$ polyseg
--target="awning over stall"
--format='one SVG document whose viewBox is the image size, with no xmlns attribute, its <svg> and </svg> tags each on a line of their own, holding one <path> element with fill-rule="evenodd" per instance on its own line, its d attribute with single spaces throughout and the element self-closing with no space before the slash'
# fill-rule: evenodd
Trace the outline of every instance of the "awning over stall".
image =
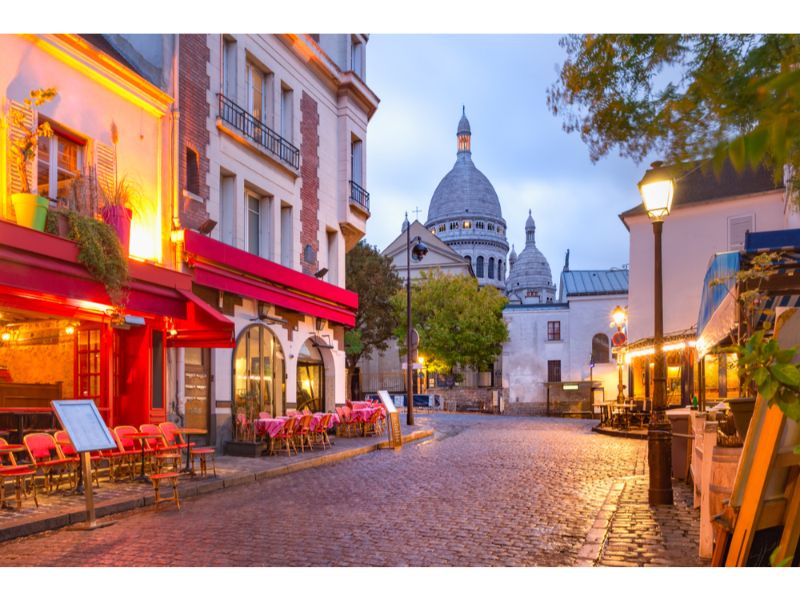
<svg viewBox="0 0 800 600">
<path fill-rule="evenodd" d="M 322 318 L 351 327 L 355 325 L 355 314 L 358 304 L 358 297 L 355 293 L 217 241 L 193 231 L 185 231 L 184 239 L 187 262 L 194 268 L 194 280 L 197 284 L 256 299 L 289 310 Z"/>
<path fill-rule="evenodd" d="M 711 260 L 704 279 L 703 290 L 697 324 L 697 330 L 699 334 L 697 342 L 698 355 L 702 356 L 710 349 L 729 335 L 736 323 L 736 278 L 740 265 L 740 254 L 736 252 L 717 253 Z"/>
</svg>

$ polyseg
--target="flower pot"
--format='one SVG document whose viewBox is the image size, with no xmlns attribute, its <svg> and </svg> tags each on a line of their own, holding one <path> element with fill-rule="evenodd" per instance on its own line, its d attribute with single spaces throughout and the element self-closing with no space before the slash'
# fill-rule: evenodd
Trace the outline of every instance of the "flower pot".
<svg viewBox="0 0 800 600">
<path fill-rule="evenodd" d="M 131 209 L 122 206 L 114 205 L 108 205 L 103 208 L 101 212 L 104 222 L 114 229 L 118 236 L 124 253 L 127 257 L 129 247 L 132 213 Z"/>
<path fill-rule="evenodd" d="M 755 398 L 731 398 L 726 400 L 733 415 L 734 423 L 738 434 L 744 441 L 754 410 L 755 402 Z"/>
<path fill-rule="evenodd" d="M 35 194 L 25 193 L 12 194 L 12 201 L 15 211 L 17 224 L 31 228 L 40 231 L 44 231 L 49 200 Z"/>
</svg>

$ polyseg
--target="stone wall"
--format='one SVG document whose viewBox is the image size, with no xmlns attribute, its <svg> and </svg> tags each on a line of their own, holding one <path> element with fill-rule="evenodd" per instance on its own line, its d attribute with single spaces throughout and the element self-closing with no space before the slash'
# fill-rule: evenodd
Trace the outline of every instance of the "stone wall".
<svg viewBox="0 0 800 600">
<path fill-rule="evenodd" d="M 496 413 L 498 411 L 496 399 L 493 402 L 493 391 L 504 393 L 503 389 L 499 388 L 457 387 L 449 388 L 433 388 L 429 389 L 429 393 L 434 393 L 442 397 L 445 410 L 455 411 Z"/>
<path fill-rule="evenodd" d="M 63 395 L 72 396 L 74 389 L 74 336 L 66 334 L 64 329 L 70 322 L 55 320 L 30 322 L 16 328 L 17 340 L 0 343 L 0 366 L 6 367 L 13 383 L 53 383 L 62 382 Z"/>
</svg>

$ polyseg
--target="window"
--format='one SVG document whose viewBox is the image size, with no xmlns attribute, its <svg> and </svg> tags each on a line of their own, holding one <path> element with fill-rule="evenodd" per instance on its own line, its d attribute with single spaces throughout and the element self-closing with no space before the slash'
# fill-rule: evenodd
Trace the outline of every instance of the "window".
<svg viewBox="0 0 800 600">
<path fill-rule="evenodd" d="M 592 363 L 596 365 L 598 364 L 610 362 L 609 357 L 609 340 L 608 336 L 602 333 L 597 333 L 592 340 Z"/>
<path fill-rule="evenodd" d="M 363 182 L 363 146 L 361 140 L 353 138 L 351 145 L 351 177 L 353 182 L 360 186 Z"/>
<path fill-rule="evenodd" d="M 440 232 L 444 232 L 446 229 L 446 228 L 445 224 L 440 224 L 438 228 L 439 233 Z"/>
<path fill-rule="evenodd" d="M 497 276 L 498 281 L 502 281 L 504 273 L 503 268 L 503 261 L 498 259 Z"/>
<path fill-rule="evenodd" d="M 488 263 L 488 272 L 487 276 L 490 280 L 494 278 L 494 274 L 495 260 L 493 257 L 490 257 Z"/>
<path fill-rule="evenodd" d="M 193 149 L 186 147 L 186 173 L 185 190 L 198 196 L 200 192 L 199 171 L 199 158 L 197 153 Z"/>
<path fill-rule="evenodd" d="M 270 205 L 270 201 L 268 197 L 263 197 L 252 191 L 246 191 L 246 212 L 247 236 L 246 245 L 248 252 L 271 260 L 271 241 L 269 233 Z"/>
<path fill-rule="evenodd" d="M 236 204 L 236 189 L 235 176 L 222 173 L 220 175 L 220 216 L 221 224 L 220 233 L 222 242 L 234 246 L 236 238 L 235 231 L 236 227 L 235 218 L 236 212 L 235 208 Z"/>
<path fill-rule="evenodd" d="M 471 221 L 466 220 L 466 221 L 463 222 L 463 228 L 466 229 L 470 229 L 472 226 Z"/>
<path fill-rule="evenodd" d="M 561 382 L 561 360 L 548 360 L 547 364 L 548 370 L 548 382 Z"/>
<path fill-rule="evenodd" d="M 267 124 L 269 111 L 268 100 L 269 96 L 268 91 L 268 86 L 269 74 L 253 63 L 249 61 L 247 63 L 247 109 L 253 116 L 257 120 Z"/>
<path fill-rule="evenodd" d="M 291 143 L 293 139 L 293 93 L 292 89 L 282 83 L 281 88 L 281 111 L 280 136 Z"/>
<path fill-rule="evenodd" d="M 477 221 L 479 222 L 476 222 L 476 228 L 479 229 L 484 229 L 485 227 L 485 223 L 481 221 Z"/>
<path fill-rule="evenodd" d="M 75 137 L 61 132 L 52 122 L 53 135 L 49 137 L 39 137 L 38 142 L 38 158 L 37 173 L 38 195 L 55 199 L 65 197 L 71 182 L 80 175 L 85 145 L 85 141 L 80 141 Z"/>
<path fill-rule="evenodd" d="M 458 229 L 459 227 L 459 223 L 457 222 L 450 222 L 449 225 L 449 229 L 451 230 Z"/>
<path fill-rule="evenodd" d="M 235 100 L 236 98 L 236 73 L 237 51 L 237 45 L 235 39 L 230 36 L 223 36 L 222 44 L 222 63 L 223 67 L 222 80 L 222 90 L 224 95 L 229 98 Z"/>
<path fill-rule="evenodd" d="M 496 230 L 495 229 L 495 227 L 493 223 L 488 223 L 487 226 L 487 230 L 492 231 Z"/>
<path fill-rule="evenodd" d="M 746 232 L 754 230 L 753 221 L 753 215 L 743 215 L 745 216 L 730 217 L 728 220 L 728 226 L 729 230 L 728 234 L 729 246 L 729 250 L 743 250 L 745 243 Z"/>
<path fill-rule="evenodd" d="M 436 235 L 436 228 L 434 227 L 435 228 L 431 228 L 431 233 L 434 235 Z"/>
<path fill-rule="evenodd" d="M 326 231 L 327 243 L 327 265 L 328 271 L 326 275 L 327 282 L 338 285 L 338 237 L 336 231 Z"/>
<path fill-rule="evenodd" d="M 164 407 L 164 331 L 152 331 L 152 403 L 151 405 L 153 409 L 160 409 Z"/>
<path fill-rule="evenodd" d="M 364 45 L 361 41 L 354 37 L 351 44 L 351 68 L 354 73 L 363 80 L 364 78 Z"/>
<path fill-rule="evenodd" d="M 286 267 L 293 268 L 292 255 L 292 244 L 293 240 L 292 235 L 293 230 L 292 217 L 293 207 L 289 205 L 281 205 L 281 264 Z"/>
<path fill-rule="evenodd" d="M 233 414 L 236 423 L 237 416 L 241 413 L 246 424 L 250 414 L 257 414 L 261 412 L 267 412 L 274 416 L 282 414 L 284 410 L 285 377 L 283 352 L 277 339 L 265 325 L 255 324 L 244 329 L 238 338 L 233 358 L 234 391 Z M 249 440 L 246 429 L 237 427 L 234 432 L 234 439 Z"/>
<path fill-rule="evenodd" d="M 560 331 L 560 321 L 548 321 L 547 328 L 548 341 L 557 341 L 561 340 Z"/>
<path fill-rule="evenodd" d="M 483 277 L 484 269 L 484 257 L 480 256 L 478 256 L 477 260 L 476 277 L 481 278 Z"/>
</svg>

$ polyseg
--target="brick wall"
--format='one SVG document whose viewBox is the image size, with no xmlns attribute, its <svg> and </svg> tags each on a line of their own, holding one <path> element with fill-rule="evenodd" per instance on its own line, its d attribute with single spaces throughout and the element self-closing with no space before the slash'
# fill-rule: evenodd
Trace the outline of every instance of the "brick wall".
<svg viewBox="0 0 800 600">
<path fill-rule="evenodd" d="M 300 174 L 302 178 L 300 194 L 301 199 L 300 220 L 301 231 L 300 236 L 301 246 L 300 263 L 305 274 L 313 274 L 318 270 L 319 234 L 319 135 L 318 131 L 319 121 L 317 102 L 304 91 L 301 98 L 301 142 L 300 146 L 301 160 Z M 314 261 L 306 261 L 305 248 L 310 245 L 313 249 Z"/>
<path fill-rule="evenodd" d="M 208 183 L 209 169 L 208 153 L 210 136 L 207 125 L 210 109 L 207 92 L 210 87 L 210 79 L 207 68 L 211 56 L 206 35 L 194 34 L 181 34 L 179 38 L 179 108 L 180 112 L 179 131 L 179 194 L 181 194 L 181 220 L 184 226 L 195 229 L 205 222 L 209 217 L 206 207 L 209 197 L 209 187 Z M 187 148 L 193 149 L 198 155 L 199 196 L 202 201 L 184 196 L 182 191 L 187 189 L 187 167 L 186 162 Z"/>
</svg>

